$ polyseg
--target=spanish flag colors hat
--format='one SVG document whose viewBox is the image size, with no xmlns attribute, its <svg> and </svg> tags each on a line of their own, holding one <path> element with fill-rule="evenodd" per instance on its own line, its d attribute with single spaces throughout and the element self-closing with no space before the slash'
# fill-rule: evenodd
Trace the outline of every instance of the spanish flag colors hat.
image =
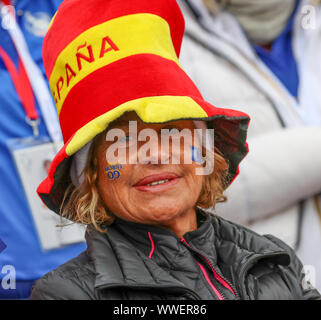
<svg viewBox="0 0 321 320">
<path fill-rule="evenodd" d="M 135 111 L 142 121 L 149 123 L 160 123 L 182 119 L 206 120 L 209 128 L 215 128 L 215 144 L 229 162 L 230 183 L 238 173 L 238 164 L 247 153 L 246 134 L 249 121 L 248 115 L 237 111 L 215 107 L 205 101 L 197 88 L 181 67 L 178 60 L 184 29 L 184 18 L 175 0 L 65 0 L 60 6 L 52 21 L 44 41 L 43 50 L 43 59 L 52 94 L 55 101 L 65 144 L 52 161 L 48 176 L 38 187 L 37 192 L 48 207 L 58 213 L 67 185 L 71 182 L 69 173 L 72 156 L 81 149 L 97 135 L 106 129 L 110 123 L 128 111 Z"/>
</svg>

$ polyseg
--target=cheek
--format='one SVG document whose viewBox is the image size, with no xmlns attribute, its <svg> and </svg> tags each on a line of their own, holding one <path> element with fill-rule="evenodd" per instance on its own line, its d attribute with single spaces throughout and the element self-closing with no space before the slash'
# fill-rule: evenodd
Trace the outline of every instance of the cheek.
<svg viewBox="0 0 321 320">
<path fill-rule="evenodd" d="M 117 193 L 122 194 L 127 190 L 130 184 L 130 179 L 131 171 L 130 165 L 110 165 L 106 163 L 102 163 L 100 166 L 99 175 L 99 181 L 100 189 L 105 193 L 109 192 L 113 194 L 113 193 Z"/>
<path fill-rule="evenodd" d="M 186 180 L 187 185 L 188 183 L 188 188 L 194 192 L 196 192 L 201 189 L 203 181 L 203 177 L 202 175 L 198 175 L 196 174 L 197 170 L 198 169 L 202 168 L 202 166 L 196 162 L 192 162 L 192 164 L 186 164 L 182 165 L 184 171 L 184 175 Z"/>
<path fill-rule="evenodd" d="M 121 206 L 120 199 L 126 198 L 125 197 L 126 188 L 123 180 L 124 176 L 122 170 L 117 168 L 109 170 L 108 166 L 104 165 L 105 166 L 100 167 L 100 171 L 98 179 L 98 187 L 100 196 L 106 206 L 113 211 L 118 211 Z"/>
<path fill-rule="evenodd" d="M 195 188 L 198 189 L 194 191 L 201 191 L 203 180 L 204 176 L 200 175 L 197 175 L 196 173 L 196 169 L 202 167 L 199 165 L 195 164 L 193 169 L 193 173 L 192 178 L 194 182 Z"/>
</svg>

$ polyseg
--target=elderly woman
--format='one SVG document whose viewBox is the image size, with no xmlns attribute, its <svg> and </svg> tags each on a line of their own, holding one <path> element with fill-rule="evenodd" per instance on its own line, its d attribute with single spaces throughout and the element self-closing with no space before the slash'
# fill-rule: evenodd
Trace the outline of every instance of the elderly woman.
<svg viewBox="0 0 321 320">
<path fill-rule="evenodd" d="M 48 177 L 38 188 L 39 195 L 50 209 L 73 221 L 87 225 L 86 237 L 88 249 L 79 256 L 46 275 L 36 283 L 32 291 L 31 299 L 211 299 L 215 300 L 256 299 L 317 299 L 320 295 L 304 279 L 301 263 L 290 248 L 274 237 L 258 235 L 243 227 L 207 213 L 206 208 L 214 207 L 217 201 L 224 201 L 223 191 L 237 175 L 239 163 L 247 153 L 246 134 L 249 119 L 246 114 L 233 110 L 216 108 L 204 101 L 200 93 L 181 68 L 177 59 L 184 30 L 184 21 L 175 0 L 140 0 L 132 1 L 116 0 L 66 1 L 58 10 L 44 43 L 44 59 L 47 74 L 56 103 L 65 144 L 52 162 Z"/>
</svg>

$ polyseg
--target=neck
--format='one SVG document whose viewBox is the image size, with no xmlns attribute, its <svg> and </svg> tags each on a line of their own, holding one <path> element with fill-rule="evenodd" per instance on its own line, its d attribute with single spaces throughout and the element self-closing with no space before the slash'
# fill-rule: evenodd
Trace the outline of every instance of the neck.
<svg viewBox="0 0 321 320">
<path fill-rule="evenodd" d="M 163 223 L 161 226 L 166 228 L 169 229 L 175 233 L 177 237 L 182 238 L 185 233 L 196 230 L 197 228 L 197 219 L 196 212 L 195 208 L 191 208 L 184 213 L 171 220 L 166 223 Z"/>
</svg>

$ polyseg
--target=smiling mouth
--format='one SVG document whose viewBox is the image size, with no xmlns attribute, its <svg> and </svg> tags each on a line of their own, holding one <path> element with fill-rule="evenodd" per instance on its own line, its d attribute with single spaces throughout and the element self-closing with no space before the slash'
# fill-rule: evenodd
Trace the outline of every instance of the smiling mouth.
<svg viewBox="0 0 321 320">
<path fill-rule="evenodd" d="M 148 186 L 153 186 L 163 184 L 171 180 L 167 179 L 166 179 L 164 180 L 156 181 L 149 184 L 146 185 Z"/>
<path fill-rule="evenodd" d="M 139 191 L 150 192 L 156 192 L 163 191 L 171 187 L 177 183 L 178 183 L 180 177 L 175 174 L 171 173 L 162 173 L 164 174 L 153 175 L 146 177 L 133 186 L 133 187 Z"/>
</svg>

